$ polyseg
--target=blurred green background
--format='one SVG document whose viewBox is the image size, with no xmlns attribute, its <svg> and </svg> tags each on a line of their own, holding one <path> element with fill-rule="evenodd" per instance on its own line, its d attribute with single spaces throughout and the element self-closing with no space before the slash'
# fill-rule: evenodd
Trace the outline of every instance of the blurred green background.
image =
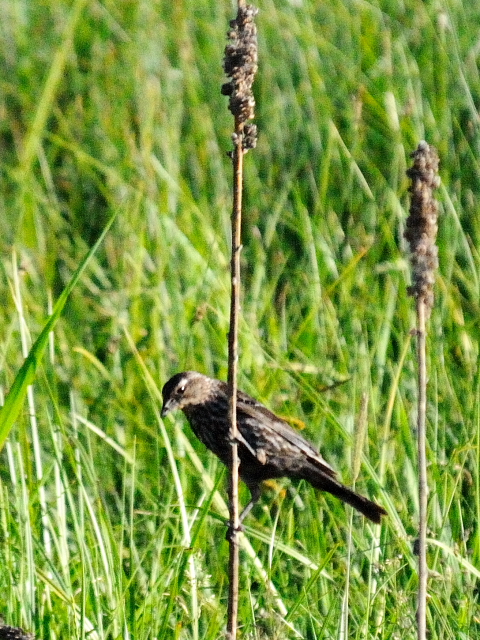
<svg viewBox="0 0 480 640">
<path fill-rule="evenodd" d="M 228 547 L 225 537 L 225 477 L 218 462 L 196 441 L 182 416 L 160 421 L 158 391 L 173 373 L 189 368 L 226 379 L 229 285 L 232 117 L 221 93 L 223 48 L 234 5 L 211 1 L 3 0 L 0 27 L 0 111 L 1 387 L 5 395 L 58 297 L 114 212 L 117 219 L 65 307 L 22 413 L 0 457 L 0 616 L 45 638 L 219 638 L 225 625 Z M 240 386 L 303 430 L 346 481 L 390 510 L 382 528 L 375 527 L 332 498 L 322 496 L 305 484 L 272 483 L 248 520 L 242 559 L 241 621 L 243 638 L 415 638 L 417 560 L 412 551 L 418 516 L 415 443 L 416 379 L 413 302 L 405 295 L 410 277 L 403 233 L 408 209 L 408 156 L 423 138 L 438 148 L 441 162 L 439 257 L 435 307 L 429 326 L 429 402 L 428 406 L 430 638 L 466 639 L 479 637 L 480 517 L 479 338 L 479 198 L 480 4 L 465 0 L 265 1 L 258 4 L 259 70 L 254 86 L 259 137 L 257 149 L 246 156 Z M 358 479 L 351 461 L 362 453 Z M 368 398 L 367 421 L 362 421 L 362 398 Z"/>
</svg>

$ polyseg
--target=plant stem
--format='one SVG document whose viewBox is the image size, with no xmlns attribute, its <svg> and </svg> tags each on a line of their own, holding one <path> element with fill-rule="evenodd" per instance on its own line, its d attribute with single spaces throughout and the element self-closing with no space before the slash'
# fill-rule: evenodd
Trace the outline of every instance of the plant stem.
<svg viewBox="0 0 480 640">
<path fill-rule="evenodd" d="M 258 9 L 239 0 L 238 5 L 237 17 L 230 21 L 229 41 L 225 49 L 224 70 L 230 80 L 222 86 L 222 94 L 229 96 L 229 109 L 234 117 L 234 132 L 233 136 L 234 150 L 231 155 L 233 166 L 233 189 L 231 267 L 231 292 L 230 325 L 228 344 L 228 374 L 231 454 L 230 459 L 229 510 L 230 515 L 229 532 L 230 547 L 229 570 L 229 592 L 227 634 L 229 640 L 235 640 L 237 635 L 239 580 L 239 536 L 240 528 L 238 500 L 239 460 L 238 453 L 237 406 L 238 329 L 240 309 L 241 276 L 240 271 L 242 195 L 243 181 L 243 155 L 256 145 L 256 125 L 246 122 L 254 118 L 255 99 L 251 90 L 257 68 L 257 33 L 254 19 Z"/>
<path fill-rule="evenodd" d="M 418 449 L 419 483 L 419 572 L 418 606 L 417 612 L 418 640 L 426 640 L 426 611 L 428 571 L 426 553 L 427 511 L 427 498 L 428 494 L 426 448 L 426 397 L 427 377 L 426 354 L 426 321 L 425 304 L 423 298 L 417 298 L 416 310 L 417 314 L 417 346 L 418 368 L 418 406 L 417 427 Z"/>
<path fill-rule="evenodd" d="M 231 286 L 230 326 L 228 344 L 228 379 L 230 398 L 231 443 L 231 456 L 229 498 L 230 526 L 229 586 L 228 615 L 227 632 L 230 640 L 235 640 L 237 633 L 239 574 L 239 541 L 238 469 L 239 465 L 237 437 L 236 408 L 237 382 L 238 347 L 238 329 L 240 306 L 241 276 L 240 269 L 241 233 L 242 192 L 243 176 L 243 156 L 242 139 L 243 123 L 239 123 L 236 117 L 235 126 L 236 137 L 233 158 L 233 198 L 232 221 Z"/>
</svg>

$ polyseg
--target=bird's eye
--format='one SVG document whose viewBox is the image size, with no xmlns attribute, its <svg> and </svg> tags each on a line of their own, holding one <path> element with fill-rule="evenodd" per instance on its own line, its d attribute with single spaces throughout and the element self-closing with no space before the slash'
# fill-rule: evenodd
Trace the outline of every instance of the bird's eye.
<svg viewBox="0 0 480 640">
<path fill-rule="evenodd" d="M 184 393 L 185 389 L 185 385 L 182 385 L 182 386 L 178 388 L 177 393 L 181 395 Z"/>
</svg>

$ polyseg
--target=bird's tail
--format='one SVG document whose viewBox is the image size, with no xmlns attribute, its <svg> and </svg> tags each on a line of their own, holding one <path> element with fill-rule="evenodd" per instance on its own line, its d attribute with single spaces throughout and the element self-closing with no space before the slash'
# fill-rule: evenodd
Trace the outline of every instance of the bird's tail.
<svg viewBox="0 0 480 640">
<path fill-rule="evenodd" d="M 382 507 L 366 498 L 356 493 L 352 490 L 339 482 L 334 477 L 329 477 L 315 469 L 316 470 L 309 469 L 309 473 L 303 477 L 316 488 L 327 492 L 353 507 L 376 524 L 381 522 L 381 516 L 387 514 L 386 510 Z"/>
</svg>

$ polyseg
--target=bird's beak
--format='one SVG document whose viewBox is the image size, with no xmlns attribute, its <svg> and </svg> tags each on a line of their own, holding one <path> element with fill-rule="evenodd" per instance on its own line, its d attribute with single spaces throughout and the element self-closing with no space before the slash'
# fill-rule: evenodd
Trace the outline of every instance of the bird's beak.
<svg viewBox="0 0 480 640">
<path fill-rule="evenodd" d="M 172 405 L 171 401 L 169 401 L 167 400 L 163 405 L 161 412 L 161 417 L 163 418 L 167 416 L 171 411 L 174 407 Z"/>
</svg>

